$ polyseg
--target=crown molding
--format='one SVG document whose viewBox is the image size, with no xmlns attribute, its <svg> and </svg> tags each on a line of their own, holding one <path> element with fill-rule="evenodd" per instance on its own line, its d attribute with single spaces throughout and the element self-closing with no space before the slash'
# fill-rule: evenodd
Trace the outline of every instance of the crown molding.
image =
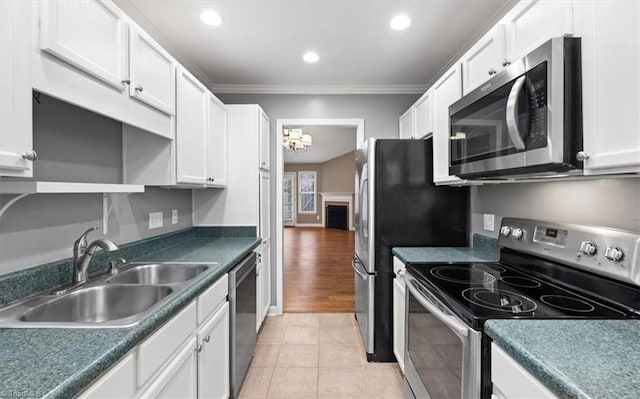
<svg viewBox="0 0 640 399">
<path fill-rule="evenodd" d="M 284 84 L 266 85 L 257 84 L 255 85 L 233 84 L 219 84 L 210 87 L 214 93 L 235 94 L 423 94 L 427 89 L 427 85 L 288 85 Z"/>
</svg>

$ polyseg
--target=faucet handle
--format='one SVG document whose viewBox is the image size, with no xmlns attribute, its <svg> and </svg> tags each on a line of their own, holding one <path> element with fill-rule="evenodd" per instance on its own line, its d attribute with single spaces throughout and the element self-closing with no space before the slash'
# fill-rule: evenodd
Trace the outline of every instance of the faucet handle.
<svg viewBox="0 0 640 399">
<path fill-rule="evenodd" d="M 88 245 L 88 243 L 87 236 L 93 231 L 99 229 L 97 228 L 99 227 L 95 226 L 88 229 L 75 241 L 74 246 L 74 254 L 76 257 L 80 255 L 85 250 Z"/>
</svg>

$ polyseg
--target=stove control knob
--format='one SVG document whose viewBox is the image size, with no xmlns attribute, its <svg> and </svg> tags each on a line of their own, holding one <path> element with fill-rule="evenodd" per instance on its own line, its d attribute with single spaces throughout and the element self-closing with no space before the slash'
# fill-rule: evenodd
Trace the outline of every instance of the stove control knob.
<svg viewBox="0 0 640 399">
<path fill-rule="evenodd" d="M 512 232 L 512 235 L 514 238 L 519 240 L 520 239 L 523 237 L 523 230 L 520 228 L 514 228 Z"/>
<path fill-rule="evenodd" d="M 597 252 L 597 247 L 595 243 L 591 241 L 585 241 L 581 243 L 580 248 L 580 253 L 581 253 L 588 256 L 592 256 L 596 254 Z"/>
<path fill-rule="evenodd" d="M 624 252 L 618 247 L 608 247 L 606 248 L 604 256 L 611 261 L 616 262 L 617 262 L 621 261 L 624 257 Z"/>
<path fill-rule="evenodd" d="M 500 231 L 502 236 L 507 237 L 511 234 L 511 228 L 508 226 L 503 226 Z"/>
</svg>

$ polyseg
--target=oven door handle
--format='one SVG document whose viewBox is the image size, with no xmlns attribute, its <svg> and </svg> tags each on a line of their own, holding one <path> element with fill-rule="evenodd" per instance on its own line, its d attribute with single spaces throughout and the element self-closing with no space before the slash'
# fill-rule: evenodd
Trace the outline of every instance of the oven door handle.
<svg viewBox="0 0 640 399">
<path fill-rule="evenodd" d="M 434 304 L 427 299 L 416 287 L 419 283 L 408 275 L 409 277 L 408 283 L 406 286 L 410 292 L 421 305 L 435 316 L 440 321 L 453 331 L 460 339 L 465 339 L 468 335 L 468 331 L 469 327 L 465 325 L 452 316 L 446 314 Z"/>
<path fill-rule="evenodd" d="M 523 75 L 516 80 L 510 91 L 507 102 L 506 109 L 506 125 L 509 136 L 514 146 L 518 150 L 525 150 L 525 143 L 517 123 L 518 113 L 518 98 L 526 80 L 526 76 Z"/>
</svg>

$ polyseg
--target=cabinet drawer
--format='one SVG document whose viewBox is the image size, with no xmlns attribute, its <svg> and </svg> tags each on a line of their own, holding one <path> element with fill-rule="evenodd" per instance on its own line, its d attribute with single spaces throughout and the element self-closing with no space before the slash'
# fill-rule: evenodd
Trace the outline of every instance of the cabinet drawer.
<svg viewBox="0 0 640 399">
<path fill-rule="evenodd" d="M 550 399 L 558 398 L 544 386 L 498 346 L 492 342 L 491 347 L 491 378 L 494 388 L 494 394 L 499 397 L 502 396 L 509 399 L 535 399 L 539 398 Z"/>
<path fill-rule="evenodd" d="M 197 321 L 198 325 L 205 321 L 221 304 L 225 302 L 228 294 L 228 277 L 225 273 L 218 281 L 199 296 L 197 300 Z"/>
<path fill-rule="evenodd" d="M 130 398 L 134 397 L 136 392 L 135 375 L 135 363 L 133 353 L 129 353 L 125 358 L 115 365 L 110 368 L 107 373 L 78 396 L 78 399 L 95 398 L 111 398 L 115 399 Z"/>
<path fill-rule="evenodd" d="M 195 301 L 190 304 L 176 316 L 165 324 L 163 327 L 142 343 L 137 349 L 138 361 L 138 387 L 144 386 L 152 375 L 175 353 L 182 344 L 196 328 L 196 304 Z"/>
</svg>

